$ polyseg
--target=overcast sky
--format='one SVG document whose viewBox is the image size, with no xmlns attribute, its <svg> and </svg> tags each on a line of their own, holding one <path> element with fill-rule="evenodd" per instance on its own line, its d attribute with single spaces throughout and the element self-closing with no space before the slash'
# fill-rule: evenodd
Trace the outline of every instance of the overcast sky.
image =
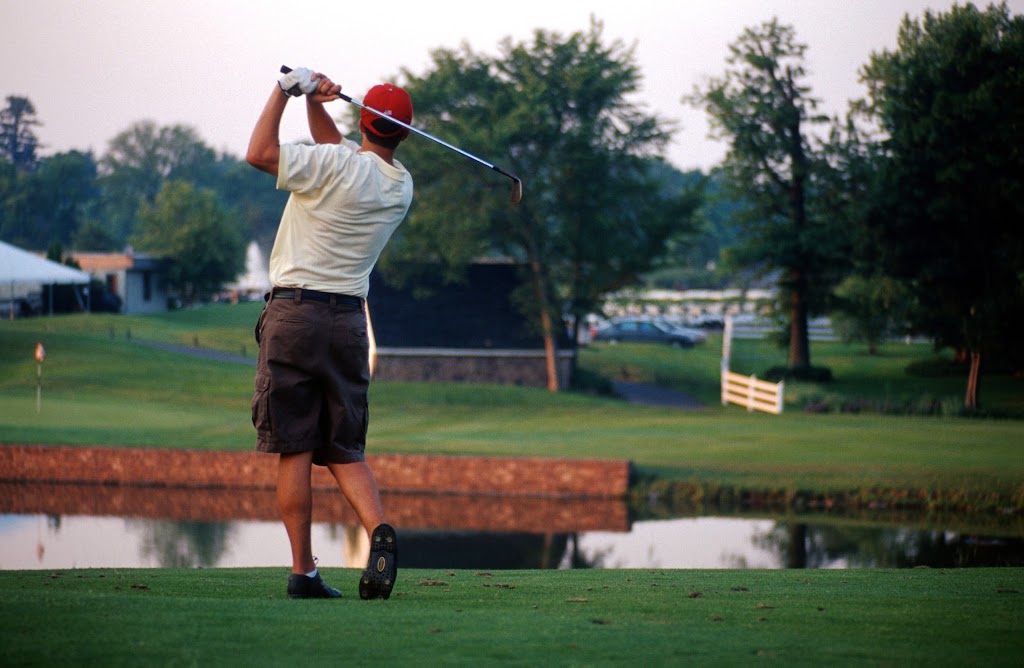
<svg viewBox="0 0 1024 668">
<path fill-rule="evenodd" d="M 137 120 L 150 119 L 161 125 L 184 124 L 195 127 L 208 146 L 242 157 L 251 129 L 283 63 L 322 70 L 342 84 L 346 92 L 359 100 L 367 88 L 405 68 L 420 74 L 428 67 L 430 50 L 468 43 L 475 51 L 497 55 L 500 39 L 527 40 L 538 27 L 566 34 L 588 28 L 591 15 L 604 23 L 606 44 L 617 39 L 636 47 L 636 59 L 644 77 L 639 101 L 663 118 L 675 120 L 681 128 L 666 155 L 678 169 L 707 168 L 722 160 L 726 147 L 707 138 L 705 114 L 679 103 L 701 81 L 724 72 L 727 47 L 744 29 L 774 18 L 794 26 L 799 40 L 808 45 L 807 60 L 813 95 L 823 100 L 825 112 L 843 114 L 848 100 L 864 95 L 857 74 L 872 52 L 894 47 L 902 16 L 920 17 L 926 9 L 946 11 L 955 3 L 942 0 L 514 0 L 507 2 L 456 0 L 395 0 L 370 3 L 304 0 L 0 0 L 0 96 L 19 95 L 30 98 L 43 125 L 35 129 L 45 155 L 75 149 L 104 153 L 110 140 Z M 293 104 L 282 131 L 284 141 L 305 138 L 302 105 Z M 390 16 L 395 27 L 390 35 L 370 26 L 387 24 Z M 1024 0 L 1008 2 L 1014 14 L 1024 13 Z M 485 157 L 501 165 L 500 156 Z"/>
</svg>

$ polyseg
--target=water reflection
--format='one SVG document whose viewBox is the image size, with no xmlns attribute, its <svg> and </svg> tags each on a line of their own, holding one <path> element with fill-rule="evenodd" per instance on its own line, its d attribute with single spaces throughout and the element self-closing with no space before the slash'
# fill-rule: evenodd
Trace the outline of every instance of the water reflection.
<svg viewBox="0 0 1024 668">
<path fill-rule="evenodd" d="M 412 568 L 504 569 L 509 568 L 814 568 L 1024 566 L 1024 534 L 1016 524 L 992 533 L 980 534 L 952 521 L 937 525 L 926 520 L 899 524 L 810 515 L 711 516 L 634 520 L 624 502 L 484 496 L 385 495 L 385 506 L 401 528 L 403 565 Z M 289 563 L 288 545 L 273 503 L 273 493 L 265 490 L 179 490 L 93 486 L 0 485 L 0 524 L 0 569 L 53 569 L 83 567 L 220 567 L 285 566 Z M 368 553 L 367 538 L 338 494 L 318 501 L 320 516 L 315 518 L 313 542 L 322 564 L 328 567 L 362 567 Z"/>
<path fill-rule="evenodd" d="M 814 526 L 789 522 L 777 524 L 767 531 L 754 537 L 755 543 L 786 557 L 786 566 L 794 568 L 911 568 L 921 566 L 944 568 L 971 567 L 1003 567 L 1024 565 L 1024 540 L 1019 537 L 986 537 L 949 531 L 935 530 L 926 531 L 902 528 L 881 529 L 860 527 Z"/>
<path fill-rule="evenodd" d="M 952 532 L 798 524 L 760 519 L 704 517 L 636 522 L 629 532 L 587 532 L 559 534 L 412 529 L 402 531 L 403 566 L 414 568 L 515 569 L 522 568 L 816 568 L 1024 566 L 1024 541 L 1017 537 L 983 538 Z M 281 525 L 273 521 L 210 522 L 77 516 L 8 515 L 0 517 L 0 569 L 47 569 L 103 567 L 223 567 L 286 566 L 290 555 Z M 361 567 L 368 552 L 365 533 L 353 525 L 314 523 L 314 542 L 325 567 Z"/>
<path fill-rule="evenodd" d="M 126 523 L 129 530 L 137 529 L 141 537 L 140 556 L 147 560 L 151 559 L 163 567 L 215 567 L 228 546 L 229 539 L 234 530 L 232 523 L 193 521 L 130 521 Z"/>
</svg>

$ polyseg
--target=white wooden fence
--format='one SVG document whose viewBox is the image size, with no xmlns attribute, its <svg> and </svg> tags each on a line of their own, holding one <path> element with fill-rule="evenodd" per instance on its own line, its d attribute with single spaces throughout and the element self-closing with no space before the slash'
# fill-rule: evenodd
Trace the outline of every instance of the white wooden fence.
<svg viewBox="0 0 1024 668">
<path fill-rule="evenodd" d="M 731 403 L 746 407 L 749 413 L 756 410 L 772 413 L 777 415 L 783 412 L 784 382 L 775 383 L 759 380 L 754 376 L 745 376 L 728 370 L 734 328 L 732 318 L 727 315 L 723 335 L 723 352 L 721 366 L 721 398 L 723 406 Z"/>
<path fill-rule="evenodd" d="M 731 403 L 746 407 L 749 413 L 755 410 L 776 414 L 781 414 L 783 410 L 784 382 L 775 383 L 759 380 L 754 376 L 745 376 L 722 368 L 721 387 L 722 406 Z"/>
</svg>

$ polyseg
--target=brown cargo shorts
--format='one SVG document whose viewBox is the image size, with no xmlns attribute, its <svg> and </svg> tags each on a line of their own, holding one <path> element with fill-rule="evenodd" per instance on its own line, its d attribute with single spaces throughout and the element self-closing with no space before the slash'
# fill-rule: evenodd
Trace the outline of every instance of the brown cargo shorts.
<svg viewBox="0 0 1024 668">
<path fill-rule="evenodd" d="M 257 451 L 272 453 L 314 452 L 314 464 L 365 462 L 365 444 L 368 425 L 369 347 L 366 318 L 362 302 L 332 304 L 298 298 L 269 298 L 256 326 L 256 335 L 259 351 L 252 408 L 252 419 L 257 432 Z"/>
</svg>

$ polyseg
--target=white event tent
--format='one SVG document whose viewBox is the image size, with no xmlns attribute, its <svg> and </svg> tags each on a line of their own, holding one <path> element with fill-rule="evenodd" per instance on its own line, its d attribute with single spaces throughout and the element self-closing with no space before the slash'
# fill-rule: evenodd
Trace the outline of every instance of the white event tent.
<svg viewBox="0 0 1024 668">
<path fill-rule="evenodd" d="M 13 320 L 14 288 L 15 284 L 35 284 L 51 286 L 51 297 L 53 284 L 89 285 L 90 279 L 89 274 L 40 257 L 32 253 L 0 241 L 0 285 L 11 285 L 11 316 Z M 50 301 L 52 314 L 52 297 Z M 88 311 L 88 306 L 82 306 Z"/>
</svg>

